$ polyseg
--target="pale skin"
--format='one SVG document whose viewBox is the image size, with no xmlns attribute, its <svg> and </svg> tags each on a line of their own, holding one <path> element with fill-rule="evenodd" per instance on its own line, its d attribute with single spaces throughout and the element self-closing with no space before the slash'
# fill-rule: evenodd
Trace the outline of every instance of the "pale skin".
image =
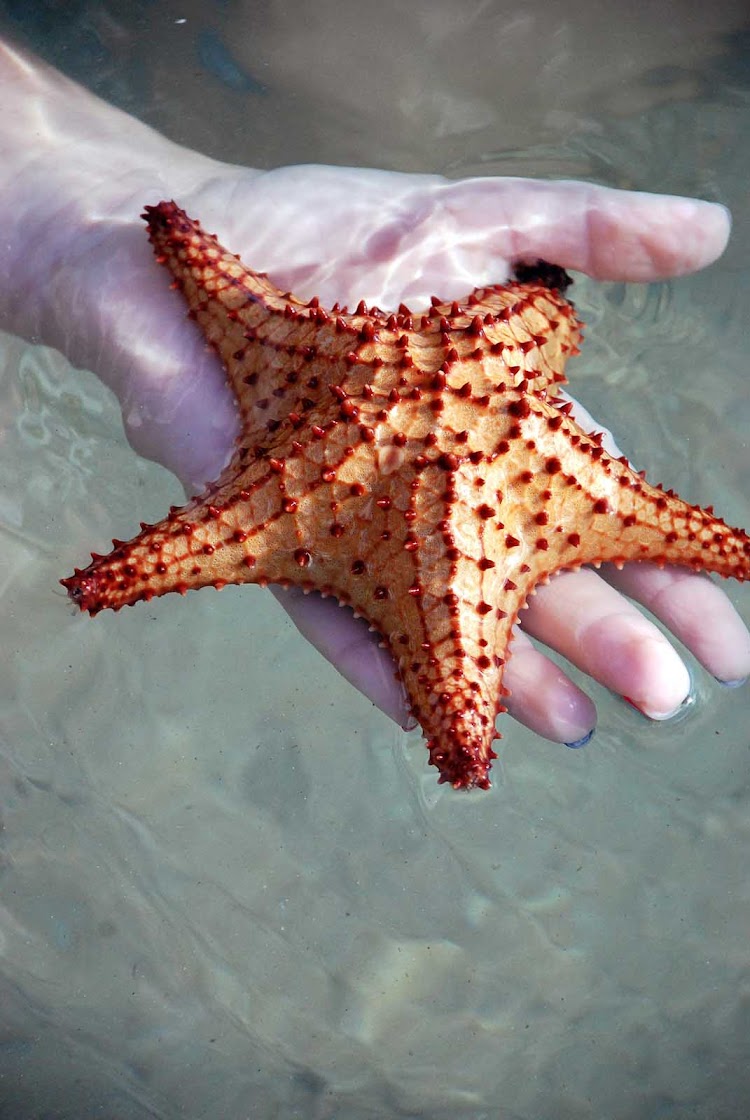
<svg viewBox="0 0 750 1120">
<path fill-rule="evenodd" d="M 172 198 L 253 268 L 266 271 L 279 286 L 327 302 L 426 305 L 431 294 L 457 299 L 479 284 L 505 280 L 511 260 L 543 258 L 602 280 L 648 281 L 705 268 L 722 253 L 729 234 L 729 215 L 719 206 L 686 199 L 615 191 L 584 184 L 489 178 L 448 183 L 438 177 L 314 166 L 262 172 L 223 164 L 174 144 L 13 47 L 0 43 L 0 213 L 0 326 L 59 349 L 75 364 L 96 371 L 120 399 L 128 439 L 139 452 L 170 467 L 191 494 L 220 473 L 236 436 L 236 418 L 222 370 L 156 265 L 139 216 L 144 204 Z M 669 642 L 622 592 L 648 606 L 719 680 L 736 682 L 750 674 L 750 635 L 721 588 L 706 578 L 681 570 L 629 564 L 626 569 L 562 573 L 537 592 L 524 615 L 505 677 L 512 716 L 552 741 L 572 743 L 586 737 L 597 721 L 592 700 L 528 640 L 533 635 L 656 720 L 679 710 L 691 687 L 688 670 Z M 303 633 L 350 681 L 404 727 L 410 722 L 390 657 L 362 624 L 330 600 L 278 590 L 277 597 Z M 101 550 L 106 541 L 80 542 Z M 137 527 L 117 525 L 119 536 Z"/>
</svg>

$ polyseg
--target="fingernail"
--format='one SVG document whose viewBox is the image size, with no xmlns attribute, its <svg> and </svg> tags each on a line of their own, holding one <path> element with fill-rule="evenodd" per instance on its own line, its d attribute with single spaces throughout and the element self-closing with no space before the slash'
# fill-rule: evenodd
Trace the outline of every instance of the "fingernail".
<svg viewBox="0 0 750 1120">
<path fill-rule="evenodd" d="M 565 743 L 564 745 L 572 749 L 577 749 L 582 747 L 589 743 L 595 733 L 593 727 L 590 731 L 576 741 Z"/>
<path fill-rule="evenodd" d="M 666 722 L 684 717 L 690 708 L 694 705 L 696 698 L 694 690 L 692 688 L 677 707 L 668 712 L 649 711 L 641 707 L 633 700 L 629 697 L 625 696 L 623 698 L 630 706 L 650 720 L 658 722 Z"/>
<path fill-rule="evenodd" d="M 723 680 L 719 678 L 716 678 L 718 684 L 727 689 L 734 689 L 743 686 L 750 678 L 747 676 L 733 680 Z"/>
</svg>

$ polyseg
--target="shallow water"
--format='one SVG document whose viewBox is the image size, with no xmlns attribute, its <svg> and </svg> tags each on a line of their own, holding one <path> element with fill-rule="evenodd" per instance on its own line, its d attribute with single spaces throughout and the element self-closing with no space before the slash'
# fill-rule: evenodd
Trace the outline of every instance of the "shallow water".
<svg viewBox="0 0 750 1120">
<path fill-rule="evenodd" d="M 592 744 L 576 753 L 548 744 L 508 720 L 492 791 L 464 797 L 437 787 L 418 735 L 399 732 L 300 640 L 269 595 L 254 587 L 170 598 L 92 622 L 77 616 L 56 581 L 95 548 L 155 517 L 182 495 L 172 476 L 128 450 L 114 399 L 90 373 L 71 370 L 57 354 L 4 337 L 0 381 L 0 621 L 4 651 L 0 688 L 0 1109 L 2 1117 L 385 1118 L 544 1120 L 739 1119 L 750 1109 L 750 888 L 746 874 L 750 835 L 750 691 L 722 689 L 692 661 L 696 699 L 683 720 L 655 726 L 594 685 L 601 723 Z M 315 22 L 296 4 L 129 5 L 80 3 L 66 24 L 28 19 L 23 26 L 69 70 L 177 137 L 218 155 L 264 165 L 308 158 L 447 171 L 586 176 L 616 185 L 700 194 L 730 204 L 737 222 L 730 251 L 710 273 L 641 289 L 577 282 L 575 297 L 588 326 L 585 350 L 570 371 L 575 392 L 650 475 L 737 523 L 749 523 L 750 397 L 747 387 L 749 65 L 736 6 L 676 5 L 685 21 L 621 17 L 556 27 L 502 4 L 415 4 L 395 32 L 393 15 L 372 29 L 358 4 L 344 27 L 322 3 Z M 363 41 L 381 64 L 387 91 L 349 80 Z M 750 621 L 749 590 L 728 586 L 732 599 Z M 18 28 L 21 5 L 4 3 L 2 25 Z"/>
</svg>

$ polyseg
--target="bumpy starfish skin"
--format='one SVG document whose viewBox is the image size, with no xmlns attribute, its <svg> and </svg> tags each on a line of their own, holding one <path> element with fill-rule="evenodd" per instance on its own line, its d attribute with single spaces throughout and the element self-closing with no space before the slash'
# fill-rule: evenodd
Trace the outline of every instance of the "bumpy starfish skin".
<svg viewBox="0 0 750 1120">
<path fill-rule="evenodd" d="M 526 270 L 527 281 L 477 290 L 464 301 L 434 304 L 424 315 L 401 307 L 395 315 L 361 305 L 353 312 L 299 301 L 244 265 L 172 203 L 160 203 L 145 212 L 157 259 L 168 267 L 209 343 L 219 352 L 237 399 L 243 429 L 231 460 L 215 484 L 154 526 L 144 525 L 139 535 L 62 581 L 74 601 L 92 614 L 172 591 L 245 582 L 295 585 L 336 596 L 376 627 L 392 652 L 441 780 L 459 787 L 487 787 L 496 720 L 513 626 L 530 593 L 556 571 L 589 563 L 654 560 L 750 579 L 750 540 L 743 532 L 651 485 L 577 425 L 556 395 L 568 356 L 577 352 L 581 326 L 562 291 L 568 279 L 554 267 Z"/>
</svg>

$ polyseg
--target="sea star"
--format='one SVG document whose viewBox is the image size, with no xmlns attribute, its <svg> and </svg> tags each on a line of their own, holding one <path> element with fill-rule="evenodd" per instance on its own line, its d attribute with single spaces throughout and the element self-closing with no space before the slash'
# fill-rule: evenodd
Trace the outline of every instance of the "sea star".
<svg viewBox="0 0 750 1120">
<path fill-rule="evenodd" d="M 242 264 L 173 203 L 162 202 L 144 214 L 158 261 L 167 266 L 198 324 L 223 361 L 240 410 L 241 432 L 233 456 L 216 483 L 129 542 L 113 541 L 114 551 L 62 581 L 75 603 L 92 614 L 172 591 L 245 582 L 301 586 L 347 603 L 379 632 L 391 652 L 425 736 L 431 762 L 454 787 L 487 787 L 503 684 L 513 627 L 530 593 L 559 569 L 645 559 L 750 579 L 750 537 L 648 482 L 623 459 L 613 459 L 601 446 L 601 436 L 583 432 L 557 394 L 568 356 L 578 352 L 581 325 L 563 293 L 570 280 L 561 269 L 542 264 L 516 270 L 516 282 L 479 289 L 460 302 L 438 301 L 422 315 L 402 306 L 393 314 L 360 304 L 353 313 L 297 300 Z"/>
</svg>

